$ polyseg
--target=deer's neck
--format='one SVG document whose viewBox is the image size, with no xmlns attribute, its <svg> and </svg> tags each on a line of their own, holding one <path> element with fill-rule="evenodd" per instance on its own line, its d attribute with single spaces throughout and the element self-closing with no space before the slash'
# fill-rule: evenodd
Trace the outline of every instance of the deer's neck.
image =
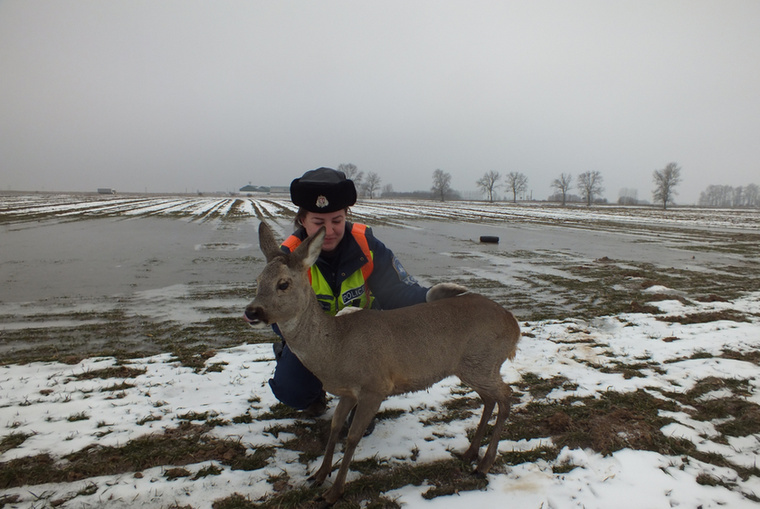
<svg viewBox="0 0 760 509">
<path fill-rule="evenodd" d="M 310 360 L 332 357 L 338 345 L 335 339 L 337 333 L 335 319 L 324 312 L 315 297 L 300 313 L 292 319 L 278 325 L 290 349 L 295 352 L 304 364 L 310 364 Z"/>
</svg>

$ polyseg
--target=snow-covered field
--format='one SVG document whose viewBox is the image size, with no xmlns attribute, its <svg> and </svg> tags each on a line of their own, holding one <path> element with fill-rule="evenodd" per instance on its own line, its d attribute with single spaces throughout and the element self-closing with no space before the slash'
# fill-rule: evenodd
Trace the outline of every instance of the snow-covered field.
<svg viewBox="0 0 760 509">
<path fill-rule="evenodd" d="M 422 217 L 443 219 L 449 221 L 497 221 L 512 217 L 516 220 L 582 223 L 593 221 L 606 221 L 627 224 L 682 226 L 709 228 L 741 228 L 756 231 L 760 230 L 760 218 L 757 210 L 727 209 L 679 208 L 665 211 L 655 208 L 627 207 L 599 207 L 590 209 L 582 206 L 564 208 L 543 204 L 521 204 L 517 206 L 509 203 L 413 201 L 405 200 L 363 200 L 351 209 L 356 218 L 401 222 Z M 196 219 L 211 219 L 229 217 L 246 217 L 273 218 L 295 213 L 296 207 L 284 196 L 233 197 L 225 198 L 213 197 L 113 196 L 54 194 L 12 194 L 2 197 L 0 204 L 0 221 L 34 221 L 53 217 L 61 219 L 118 216 L 172 216 Z"/>
<path fill-rule="evenodd" d="M 637 287 L 636 299 L 646 304 L 611 314 L 570 313 L 560 319 L 522 320 L 523 335 L 515 362 L 503 365 L 502 374 L 518 393 L 499 451 L 503 455 L 483 485 L 467 488 L 467 474 L 447 485 L 440 477 L 419 474 L 432 464 L 466 471 L 452 459 L 467 447 L 467 431 L 474 429 L 480 412 L 467 403 L 475 395 L 450 378 L 423 392 L 392 398 L 384 403 L 376 430 L 361 442 L 355 456 L 363 471 L 351 471 L 344 507 L 358 507 L 374 501 L 376 507 L 441 508 L 455 507 L 584 508 L 757 507 L 760 500 L 760 370 L 760 288 L 754 286 L 760 272 L 755 256 L 735 246 L 756 241 L 760 223 L 757 212 L 615 208 L 594 209 L 456 202 L 377 202 L 361 202 L 352 210 L 356 220 L 386 226 L 388 232 L 420 229 L 419 219 L 495 226 L 505 221 L 526 226 L 529 236 L 557 227 L 615 234 L 634 228 L 638 242 L 677 242 L 682 238 L 698 255 L 713 245 L 726 257 L 720 266 L 716 257 L 699 271 L 715 275 L 709 299 L 683 281 L 678 287 L 639 281 L 633 271 L 619 285 Z M 4 350 L 0 373 L 0 507 L 192 507 L 253 507 L 255 502 L 298 508 L 286 495 L 300 490 L 321 460 L 319 426 L 279 407 L 266 386 L 274 365 L 270 343 L 246 343 L 243 336 L 238 344 L 205 351 L 199 364 L 190 365 L 173 353 L 134 357 L 121 355 L 63 359 L 57 356 L 23 363 L 14 360 L 14 348 Z M 263 198 L 14 196 L 0 197 L 0 220 L 4 243 L 25 230 L 88 219 L 118 220 L 165 216 L 226 229 L 235 222 L 273 221 L 284 235 L 294 209 L 286 199 Z M 160 316 L 160 323 L 207 322 L 228 305 L 236 317 L 247 299 L 241 297 L 192 300 L 193 284 L 181 283 L 139 293 L 143 309 L 116 316 Z M 57 326 L 44 322 L 45 307 L 57 304 L 41 295 L 33 300 L 0 299 L 0 341 L 10 345 L 22 330 Z M 470 275 L 497 282 L 515 252 L 492 252 L 460 241 L 453 259 L 472 264 Z M 202 429 L 197 455 L 168 451 L 144 453 L 147 458 L 135 459 L 135 446 L 147 437 L 188 436 Z M 749 285 L 724 297 L 718 293 L 729 272 L 741 270 Z M 512 288 L 503 282 L 487 288 L 489 297 L 506 302 L 519 281 Z M 231 444 L 238 444 L 250 456 L 263 456 L 262 464 L 241 466 Z M 379 493 L 362 494 L 356 480 L 372 478 L 386 483 Z M 0 249 L 2 280 L 20 262 Z M 87 312 L 118 310 L 116 303 L 94 300 Z M 569 269 L 553 262 L 542 269 L 554 278 Z M 392 471 L 410 471 L 407 481 L 386 481 Z M 593 263 L 580 264 L 575 257 L 568 264 L 588 272 Z M 450 276 L 430 268 L 428 281 Z M 620 257 L 613 264 L 625 268 L 634 262 Z M 454 493 L 430 498 L 436 487 Z M 107 450 L 121 460 L 104 460 Z M 212 443 L 219 454 L 201 447 Z"/>
</svg>

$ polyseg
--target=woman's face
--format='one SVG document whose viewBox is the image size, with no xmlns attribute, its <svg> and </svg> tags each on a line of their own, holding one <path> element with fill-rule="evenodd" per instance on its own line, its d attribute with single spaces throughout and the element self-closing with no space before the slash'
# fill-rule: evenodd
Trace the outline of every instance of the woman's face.
<svg viewBox="0 0 760 509">
<path fill-rule="evenodd" d="M 329 213 L 323 213 L 307 212 L 302 223 L 308 235 L 310 236 L 317 232 L 323 225 L 326 229 L 326 234 L 322 248 L 322 251 L 329 252 L 333 251 L 341 241 L 345 233 L 346 213 L 345 209 Z"/>
</svg>

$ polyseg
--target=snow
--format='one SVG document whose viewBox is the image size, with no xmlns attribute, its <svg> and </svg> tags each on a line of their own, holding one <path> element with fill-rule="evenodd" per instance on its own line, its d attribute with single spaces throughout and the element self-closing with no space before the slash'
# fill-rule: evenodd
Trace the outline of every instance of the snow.
<svg viewBox="0 0 760 509">
<path fill-rule="evenodd" d="M 451 202 L 392 200 L 363 200 L 351 208 L 352 217 L 389 220 L 427 217 L 469 222 L 498 221 L 513 218 L 528 222 L 553 222 L 583 228 L 585 224 L 597 222 L 614 222 L 622 225 L 673 226 L 694 229 L 740 229 L 750 231 L 760 231 L 760 217 L 754 210 L 738 209 L 677 208 L 664 211 L 654 208 L 614 206 L 590 208 L 578 206 L 561 207 L 539 203 L 494 203 L 461 201 Z M 40 195 L 9 195 L 1 197 L 4 206 L 0 211 L 0 217 L 17 217 L 29 220 L 41 215 L 65 216 L 83 212 L 90 216 L 120 213 L 129 216 L 161 214 L 166 215 L 182 215 L 201 218 L 213 212 L 221 216 L 231 213 L 234 202 L 239 200 L 242 205 L 234 213 L 272 217 L 291 217 L 297 209 L 286 196 L 275 196 L 238 198 L 222 197 L 169 197 L 117 196 L 106 198 L 100 196 Z M 661 241 L 668 241 L 664 232 Z"/>
<path fill-rule="evenodd" d="M 227 420 L 252 410 L 254 417 L 276 403 L 266 384 L 274 365 L 270 344 L 253 344 L 218 351 L 206 364 L 226 363 L 222 371 L 199 372 L 181 365 L 168 354 L 132 360 L 128 365 L 145 372 L 129 380 L 135 387 L 124 389 L 125 396 L 115 400 L 111 391 L 103 390 L 123 380 L 93 378 L 79 381 L 74 376 L 116 364 L 112 358 L 87 359 L 73 366 L 49 361 L 0 367 L 0 396 L 5 436 L 12 432 L 32 434 L 23 444 L 2 454 L 0 462 L 45 452 L 60 457 L 94 444 L 117 446 L 145 434 L 176 426 L 184 414 L 209 412 Z M 679 341 L 665 342 L 661 339 L 673 334 L 672 326 L 641 313 L 598 318 L 590 323 L 573 320 L 561 322 L 544 321 L 526 324 L 516 360 L 504 365 L 502 373 L 506 381 L 515 382 L 528 371 L 546 379 L 560 374 L 577 385 L 574 396 L 597 396 L 610 389 L 620 392 L 644 389 L 654 394 L 688 391 L 698 380 L 712 376 L 753 380 L 753 401 L 758 402 L 758 367 L 748 362 L 722 358 L 687 359 L 693 352 L 707 350 L 718 352 L 725 347 L 748 352 L 760 347 L 757 323 L 718 323 L 678 325 Z M 734 470 L 646 451 L 624 449 L 606 457 L 592 451 L 564 449 L 552 463 L 541 460 L 510 466 L 505 473 L 489 474 L 487 489 L 427 500 L 420 496 L 428 487 L 406 487 L 386 494 L 408 508 L 489 507 L 632 507 L 757 507 L 741 493 L 760 493 L 756 476 L 742 482 Z M 109 507 L 165 507 L 173 501 L 191 500 L 193 508 L 209 507 L 212 501 L 239 491 L 255 499 L 272 493 L 266 478 L 284 469 L 296 485 L 303 483 L 318 462 L 305 469 L 292 452 L 280 450 L 265 469 L 254 471 L 233 471 L 221 464 L 224 473 L 195 481 L 185 478 L 168 481 L 158 468 L 145 471 L 141 480 L 128 473 L 76 482 L 9 489 L 5 493 L 20 495 L 19 507 L 35 507 L 30 491 L 63 496 L 93 482 L 98 492 L 71 499 L 81 508 L 109 498 Z M 393 462 L 426 462 L 445 459 L 467 447 L 464 431 L 475 426 L 478 415 L 461 421 L 423 426 L 420 421 L 435 414 L 459 383 L 450 377 L 426 391 L 390 398 L 382 408 L 406 410 L 399 418 L 379 422 L 374 433 L 360 443 L 355 460 L 378 456 Z M 732 438 L 729 444 L 714 442 L 718 435 L 712 423 L 693 420 L 685 411 L 664 413 L 675 421 L 662 429 L 664 434 L 692 440 L 701 451 L 722 453 L 733 463 L 751 468 L 760 453 L 760 436 Z M 221 437 L 238 437 L 249 446 L 278 445 L 289 438 L 283 434 L 276 438 L 264 430 L 273 423 L 254 419 L 252 423 L 218 426 L 211 432 Z M 597 369 L 611 359 L 631 363 L 649 355 L 663 370 L 628 379 L 617 373 L 604 373 Z M 718 306 L 743 309 L 760 316 L 760 292 L 734 302 L 689 305 L 691 311 Z M 551 444 L 551 437 L 527 442 L 501 441 L 499 451 L 527 450 Z M 735 484 L 737 489 L 697 484 L 696 477 L 705 473 Z M 567 389 L 556 389 L 546 398 L 560 400 L 570 395 Z M 553 465 L 572 464 L 568 473 L 554 474 Z M 89 419 L 70 422 L 67 417 L 84 412 Z M 590 337 L 605 347 L 588 346 Z M 185 466 L 193 473 L 206 465 Z M 143 292 L 147 301 L 159 296 Z M 411 460 L 412 449 L 418 450 L 416 460 Z M 180 285 L 171 291 L 183 293 Z M 360 474 L 352 472 L 349 481 Z"/>
</svg>

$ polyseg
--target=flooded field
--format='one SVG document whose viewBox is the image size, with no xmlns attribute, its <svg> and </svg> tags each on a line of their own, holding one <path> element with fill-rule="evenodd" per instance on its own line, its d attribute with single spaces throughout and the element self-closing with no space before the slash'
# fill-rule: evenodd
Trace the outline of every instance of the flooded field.
<svg viewBox="0 0 760 509">
<path fill-rule="evenodd" d="M 369 224 L 422 284 L 457 281 L 515 311 L 523 332 L 516 359 L 503 365 L 502 376 L 515 389 L 514 406 L 499 445 L 496 465 L 485 479 L 474 478 L 459 456 L 478 421 L 476 395 L 451 377 L 425 391 L 389 398 L 382 406 L 375 432 L 360 442 L 344 499 L 335 508 L 376 507 L 714 507 L 755 508 L 760 500 L 760 355 L 760 216 L 757 211 L 604 207 L 593 208 L 527 204 L 364 200 L 352 209 L 352 220 Z M 274 367 L 271 332 L 255 332 L 240 319 L 264 262 L 255 236 L 259 221 L 266 220 L 283 239 L 292 229 L 293 207 L 285 198 L 259 197 L 231 198 L 13 194 L 0 197 L 0 469 L 0 505 L 17 508 L 92 507 L 171 509 L 305 507 L 320 491 L 307 483 L 322 454 L 331 410 L 323 418 L 309 419 L 277 402 L 266 385 Z M 482 235 L 499 237 L 499 243 L 479 243 Z"/>
<path fill-rule="evenodd" d="M 295 207 L 283 198 L 112 197 L 61 195 L 11 195 L 0 198 L 0 363 L 106 355 L 129 356 L 172 351 L 190 358 L 209 348 L 225 347 L 253 339 L 239 317 L 254 291 L 254 277 L 263 266 L 255 231 L 260 220 L 268 220 L 283 239 L 290 232 Z M 368 223 L 423 285 L 446 281 L 458 281 L 502 303 L 523 320 L 606 315 L 643 306 L 653 297 L 646 289 L 661 284 L 690 299 L 731 298 L 760 287 L 760 268 L 756 254 L 760 238 L 760 221 L 756 212 L 622 208 L 585 209 L 464 202 L 400 202 L 378 200 L 360 203 L 352 209 L 353 220 Z M 499 244 L 480 244 L 481 235 L 499 236 Z"/>
</svg>

